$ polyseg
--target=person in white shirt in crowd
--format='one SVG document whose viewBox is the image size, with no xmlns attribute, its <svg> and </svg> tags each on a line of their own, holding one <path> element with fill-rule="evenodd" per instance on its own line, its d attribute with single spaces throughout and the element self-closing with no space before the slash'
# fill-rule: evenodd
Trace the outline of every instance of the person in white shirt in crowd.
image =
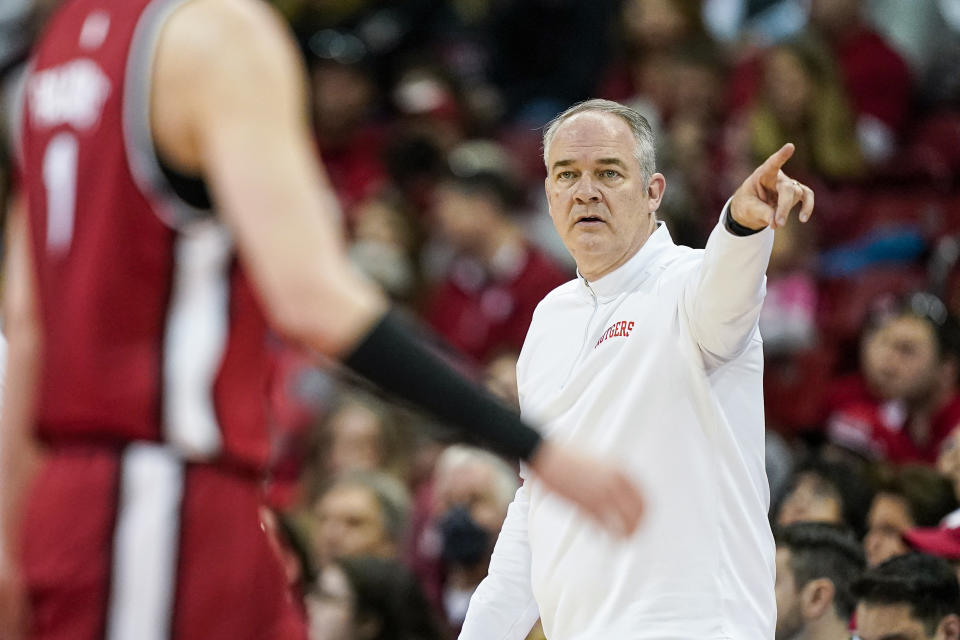
<svg viewBox="0 0 960 640">
<path fill-rule="evenodd" d="M 551 496 L 531 474 L 517 492 L 496 545 L 488 575 L 472 598 L 460 640 L 522 640 L 539 616 L 549 640 L 756 640 L 775 636 L 774 542 L 767 518 L 769 491 L 764 469 L 764 425 L 762 395 L 762 344 L 757 327 L 774 233 L 797 208 L 801 222 L 810 219 L 815 201 L 812 190 L 785 175 L 781 168 L 794 152 L 793 144 L 784 145 L 749 176 L 730 199 L 703 251 L 677 246 L 655 215 L 666 187 L 663 175 L 655 172 L 653 136 L 645 119 L 633 110 L 611 101 L 591 100 L 571 107 L 549 125 L 544 136 L 545 184 L 552 221 L 578 266 L 578 278 L 552 291 L 537 308 L 518 363 L 518 387 L 522 414 L 543 424 L 545 433 L 569 445 L 626 464 L 648 497 L 644 523 L 629 539 L 616 540 Z"/>
</svg>

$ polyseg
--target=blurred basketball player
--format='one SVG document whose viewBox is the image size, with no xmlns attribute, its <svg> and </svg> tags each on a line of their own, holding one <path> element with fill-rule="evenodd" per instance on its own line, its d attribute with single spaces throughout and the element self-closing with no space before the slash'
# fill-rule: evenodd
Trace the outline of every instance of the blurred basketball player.
<svg viewBox="0 0 960 640">
<path fill-rule="evenodd" d="M 303 72 L 294 44 L 276 14 L 257 0 L 65 0 L 50 19 L 30 61 L 16 137 L 20 194 L 9 223 L 5 317 L 11 363 L 2 416 L 0 591 L 0 629 L 4 638 L 223 639 L 303 638 L 302 621 L 285 595 L 284 579 L 258 524 L 258 481 L 269 452 L 264 416 L 265 332 L 269 325 L 293 340 L 336 358 L 386 389 L 437 414 L 509 455 L 520 456 L 550 486 L 620 534 L 634 530 L 643 506 L 625 475 L 552 444 L 430 355 L 390 313 L 381 293 L 349 268 L 334 197 L 310 145 Z"/>
</svg>

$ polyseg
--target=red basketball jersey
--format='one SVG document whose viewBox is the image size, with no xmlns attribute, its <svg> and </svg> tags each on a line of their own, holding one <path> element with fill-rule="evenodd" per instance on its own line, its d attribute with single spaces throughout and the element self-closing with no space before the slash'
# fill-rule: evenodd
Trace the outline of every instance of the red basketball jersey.
<svg viewBox="0 0 960 640">
<path fill-rule="evenodd" d="M 149 126 L 150 91 L 154 49 L 161 24 L 184 0 L 67 0 L 52 18 L 35 51 L 24 88 L 18 145 L 23 189 L 26 193 L 44 342 L 38 425 L 39 435 L 47 440 L 167 441 L 192 460 L 223 460 L 261 468 L 268 455 L 265 409 L 267 361 L 264 318 L 250 286 L 238 264 L 229 232 L 211 212 L 194 209 L 176 196 L 155 154 Z"/>
</svg>

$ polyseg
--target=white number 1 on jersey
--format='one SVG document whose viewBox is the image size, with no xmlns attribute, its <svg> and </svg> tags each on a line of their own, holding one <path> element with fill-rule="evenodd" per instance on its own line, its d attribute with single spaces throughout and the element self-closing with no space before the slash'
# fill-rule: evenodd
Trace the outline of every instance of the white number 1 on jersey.
<svg viewBox="0 0 960 640">
<path fill-rule="evenodd" d="M 43 177 L 47 198 L 47 234 L 46 238 L 47 250 L 52 253 L 61 253 L 69 249 L 73 235 L 75 211 L 78 155 L 78 141 L 72 133 L 63 132 L 58 134 L 48 143 L 43 160 Z"/>
</svg>

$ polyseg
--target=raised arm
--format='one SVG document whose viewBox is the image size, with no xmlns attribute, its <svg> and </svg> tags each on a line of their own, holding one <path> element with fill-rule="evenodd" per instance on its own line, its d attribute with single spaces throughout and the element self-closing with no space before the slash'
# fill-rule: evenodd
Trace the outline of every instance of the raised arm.
<svg viewBox="0 0 960 640">
<path fill-rule="evenodd" d="M 715 365 L 739 355 L 755 333 L 765 293 L 765 275 L 773 243 L 773 230 L 786 224 L 789 214 L 798 206 L 800 222 L 806 222 L 812 214 L 814 203 L 812 190 L 787 176 L 781 168 L 793 154 L 794 146 L 788 143 L 771 156 L 752 173 L 737 190 L 724 209 L 720 221 L 709 237 L 700 271 L 684 292 L 684 302 L 691 327 L 706 358 Z"/>
</svg>

